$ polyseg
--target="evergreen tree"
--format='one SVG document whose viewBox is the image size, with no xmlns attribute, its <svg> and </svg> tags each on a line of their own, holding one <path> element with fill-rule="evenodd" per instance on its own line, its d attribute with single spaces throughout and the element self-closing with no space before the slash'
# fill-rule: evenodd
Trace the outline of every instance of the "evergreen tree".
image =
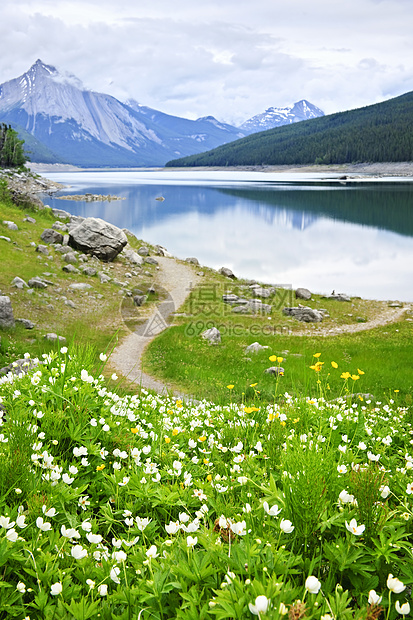
<svg viewBox="0 0 413 620">
<path fill-rule="evenodd" d="M 23 145 L 24 141 L 19 139 L 16 131 L 12 129 L 10 125 L 8 127 L 4 122 L 0 126 L 0 167 L 18 167 L 24 165 L 26 162 Z"/>
</svg>

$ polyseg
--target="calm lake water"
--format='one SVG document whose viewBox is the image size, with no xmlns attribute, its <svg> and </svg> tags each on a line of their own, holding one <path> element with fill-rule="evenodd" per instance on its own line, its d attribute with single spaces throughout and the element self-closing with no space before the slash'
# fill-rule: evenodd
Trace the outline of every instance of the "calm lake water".
<svg viewBox="0 0 413 620">
<path fill-rule="evenodd" d="M 122 228 L 126 228 L 148 243 L 161 245 L 178 258 L 197 257 L 201 264 L 215 268 L 230 267 L 237 276 L 275 284 L 307 287 L 314 292 L 329 294 L 333 290 L 366 298 L 413 301 L 413 183 L 387 180 L 343 183 L 325 176 L 323 180 L 316 181 L 316 175 L 308 175 L 223 172 L 116 171 L 47 173 L 47 177 L 71 186 L 57 195 L 93 193 L 118 195 L 126 200 L 88 203 L 45 197 L 45 203 L 77 215 L 99 217 Z M 160 195 L 165 201 L 156 201 Z"/>
</svg>

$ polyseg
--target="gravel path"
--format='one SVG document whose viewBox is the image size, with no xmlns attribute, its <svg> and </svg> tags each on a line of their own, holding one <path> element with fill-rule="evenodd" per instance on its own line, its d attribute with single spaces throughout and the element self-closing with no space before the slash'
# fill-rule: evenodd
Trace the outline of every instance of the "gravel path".
<svg viewBox="0 0 413 620">
<path fill-rule="evenodd" d="M 179 397 L 185 396 L 172 387 L 150 376 L 142 371 L 141 366 L 143 353 L 147 345 L 160 333 L 168 327 L 166 320 L 172 313 L 177 311 L 189 294 L 192 287 L 196 285 L 200 279 L 190 265 L 179 263 L 174 258 L 156 257 L 160 268 L 156 276 L 155 287 L 160 287 L 169 293 L 168 299 L 160 304 L 158 308 L 154 311 L 140 329 L 128 335 L 114 350 L 110 358 L 110 366 L 130 381 L 134 382 L 145 388 L 155 390 L 159 393 L 171 393 Z"/>
</svg>

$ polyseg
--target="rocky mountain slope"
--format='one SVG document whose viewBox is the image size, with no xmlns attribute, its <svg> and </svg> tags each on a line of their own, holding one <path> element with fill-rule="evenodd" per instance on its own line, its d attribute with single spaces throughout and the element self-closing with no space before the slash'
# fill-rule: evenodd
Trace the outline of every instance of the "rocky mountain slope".
<svg viewBox="0 0 413 620">
<path fill-rule="evenodd" d="M 239 128 L 248 133 L 254 133 L 310 119 L 324 116 L 324 112 L 316 106 L 305 100 L 302 100 L 284 108 L 270 107 L 264 113 L 256 115 L 243 123 Z"/>
</svg>

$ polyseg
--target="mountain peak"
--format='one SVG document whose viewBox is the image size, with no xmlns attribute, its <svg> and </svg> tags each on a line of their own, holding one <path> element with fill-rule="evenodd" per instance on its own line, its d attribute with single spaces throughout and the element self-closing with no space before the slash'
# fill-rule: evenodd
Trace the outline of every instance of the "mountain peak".
<svg viewBox="0 0 413 620">
<path fill-rule="evenodd" d="M 324 112 L 320 109 L 305 99 L 303 99 L 291 105 L 283 107 L 270 107 L 264 113 L 256 115 L 243 123 L 240 128 L 248 133 L 252 133 L 267 130 L 276 127 L 322 116 L 324 116 Z"/>
<path fill-rule="evenodd" d="M 49 75 L 55 75 L 58 73 L 55 67 L 45 64 L 41 59 L 37 59 L 35 63 L 31 66 L 28 72 L 29 73 L 35 74 L 42 73 Z"/>
</svg>

